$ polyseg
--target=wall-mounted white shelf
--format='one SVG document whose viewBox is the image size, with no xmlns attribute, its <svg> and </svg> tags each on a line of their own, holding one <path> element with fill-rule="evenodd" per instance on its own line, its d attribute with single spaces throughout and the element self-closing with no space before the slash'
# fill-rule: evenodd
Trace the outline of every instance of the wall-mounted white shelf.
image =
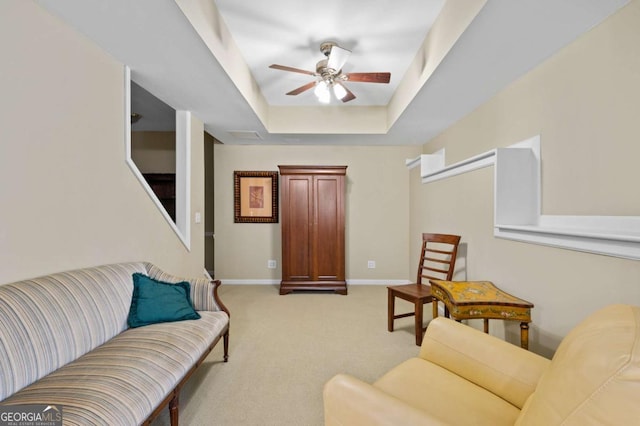
<svg viewBox="0 0 640 426">
<path fill-rule="evenodd" d="M 413 168 L 420 163 L 421 169 L 421 176 L 423 184 L 447 178 L 481 168 L 493 165 L 496 151 L 495 149 L 454 164 L 448 166 L 444 166 L 445 160 L 445 151 L 443 149 L 433 154 L 424 154 L 413 160 L 407 160 L 407 162 L 411 161 L 415 162 Z"/>
<path fill-rule="evenodd" d="M 426 154 L 406 162 L 409 169 L 421 165 L 421 178 L 423 183 L 428 183 L 458 175 L 489 166 L 494 166 L 494 236 L 501 238 L 636 260 L 640 260 L 640 216 L 564 216 L 542 215 L 540 205 L 541 171 L 540 140 L 539 135 L 506 148 L 497 148 L 445 167 L 445 153 L 443 149 L 433 154 Z"/>
</svg>

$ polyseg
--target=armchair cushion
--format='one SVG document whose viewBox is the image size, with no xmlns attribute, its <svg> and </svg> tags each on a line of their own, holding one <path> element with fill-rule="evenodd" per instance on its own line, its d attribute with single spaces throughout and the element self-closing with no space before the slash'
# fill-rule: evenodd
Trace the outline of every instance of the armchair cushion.
<svg viewBox="0 0 640 426">
<path fill-rule="evenodd" d="M 493 393 L 521 409 L 529 396 L 533 393 L 541 376 L 550 364 L 549 360 L 536 354 L 457 322 L 440 317 L 431 321 L 420 351 L 420 357 L 437 365 Z"/>
<path fill-rule="evenodd" d="M 518 408 L 491 392 L 442 367 L 420 358 L 412 358 L 395 367 L 374 383 L 375 387 L 413 407 L 428 413 L 436 418 L 445 419 L 448 424 L 468 424 L 470 419 L 474 419 L 474 424 L 491 426 L 508 425 L 513 425 L 520 412 Z"/>
</svg>

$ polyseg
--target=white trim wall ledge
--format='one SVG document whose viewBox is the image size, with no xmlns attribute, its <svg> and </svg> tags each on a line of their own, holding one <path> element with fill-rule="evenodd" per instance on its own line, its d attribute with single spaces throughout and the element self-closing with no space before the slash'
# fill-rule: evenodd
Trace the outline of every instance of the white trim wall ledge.
<svg viewBox="0 0 640 426">
<path fill-rule="evenodd" d="M 494 236 L 505 239 L 635 260 L 640 260 L 640 216 L 564 216 L 542 215 L 540 205 L 541 172 L 540 135 L 505 148 L 497 148 L 445 167 L 445 153 L 444 149 L 432 154 L 425 154 L 406 162 L 408 169 L 421 165 L 421 179 L 424 184 L 494 165 Z"/>
<path fill-rule="evenodd" d="M 537 226 L 517 225 L 495 225 L 494 233 L 496 237 L 580 251 L 636 260 L 640 260 L 640 217 L 630 216 L 559 216 L 541 215 Z"/>
</svg>

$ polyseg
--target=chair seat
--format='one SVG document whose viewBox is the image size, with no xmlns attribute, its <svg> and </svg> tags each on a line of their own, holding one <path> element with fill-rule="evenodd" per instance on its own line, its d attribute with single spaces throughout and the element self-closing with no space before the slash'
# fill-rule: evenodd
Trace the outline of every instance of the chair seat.
<svg viewBox="0 0 640 426">
<path fill-rule="evenodd" d="M 414 283 L 412 284 L 408 284 L 393 286 L 388 286 L 388 289 L 394 292 L 395 296 L 412 302 L 416 299 L 425 300 L 431 300 L 433 296 L 432 297 L 431 287 L 430 285 L 418 284 Z"/>
</svg>

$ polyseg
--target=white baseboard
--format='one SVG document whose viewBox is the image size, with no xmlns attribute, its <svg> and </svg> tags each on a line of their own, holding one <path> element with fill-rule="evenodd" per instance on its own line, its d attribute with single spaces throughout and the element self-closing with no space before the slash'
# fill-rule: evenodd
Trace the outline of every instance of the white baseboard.
<svg viewBox="0 0 640 426">
<path fill-rule="evenodd" d="M 223 285 L 279 285 L 281 280 L 267 279 L 229 279 L 219 278 Z M 360 279 L 347 279 L 347 285 L 397 285 L 408 284 L 411 282 L 407 280 L 382 280 Z"/>
<path fill-rule="evenodd" d="M 348 279 L 347 282 L 348 285 L 397 285 L 408 284 L 411 282 L 407 280 L 382 280 L 360 279 Z"/>
<path fill-rule="evenodd" d="M 223 285 L 279 285 L 281 280 L 265 279 L 229 279 L 219 278 Z"/>
</svg>

